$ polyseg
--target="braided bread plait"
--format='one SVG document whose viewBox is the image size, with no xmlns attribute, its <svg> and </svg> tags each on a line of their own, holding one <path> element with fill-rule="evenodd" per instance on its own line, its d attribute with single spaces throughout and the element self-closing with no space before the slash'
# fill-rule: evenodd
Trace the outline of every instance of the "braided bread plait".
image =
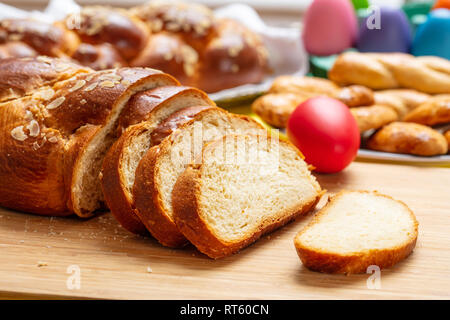
<svg viewBox="0 0 450 320">
<path fill-rule="evenodd" d="M 0 24 L 0 58 L 45 55 L 53 57 L 69 57 L 88 67 L 98 70 L 126 66 L 155 68 L 171 74 L 184 84 L 198 87 L 208 92 L 213 92 L 243 84 L 260 82 L 269 70 L 266 50 L 259 37 L 238 22 L 216 18 L 210 10 L 204 6 L 179 2 L 152 1 L 144 5 L 126 10 L 103 6 L 84 7 L 80 12 L 68 16 L 64 21 L 50 24 L 24 19 L 3 20 Z"/>
<path fill-rule="evenodd" d="M 340 55 L 334 64 L 328 75 L 331 80 L 341 85 L 359 84 L 375 89 L 410 88 L 423 92 L 433 94 L 446 93 L 450 93 L 450 63 L 448 60 L 436 57 L 414 57 L 408 54 L 396 53 L 383 54 L 379 53 L 365 53 L 347 52 Z"/>
<path fill-rule="evenodd" d="M 44 58 L 8 59 L 0 61 L 0 96 L 3 102 L 0 106 L 0 124 L 2 128 L 0 139 L 0 205 L 11 208 L 34 213 L 57 215 L 66 215 L 74 212 L 80 216 L 88 216 L 94 211 L 103 207 L 103 197 L 98 176 L 104 155 L 116 138 L 116 129 L 120 116 L 128 101 L 135 93 L 164 85 L 179 85 L 174 78 L 157 70 L 141 68 L 125 68 L 101 71 L 97 72 L 56 59 Z"/>
</svg>

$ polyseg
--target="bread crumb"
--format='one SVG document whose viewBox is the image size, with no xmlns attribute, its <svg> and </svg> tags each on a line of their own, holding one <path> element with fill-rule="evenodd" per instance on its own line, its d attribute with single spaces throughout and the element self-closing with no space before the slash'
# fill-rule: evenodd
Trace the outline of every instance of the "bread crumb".
<svg viewBox="0 0 450 320">
<path fill-rule="evenodd" d="M 151 268 L 152 267 L 147 267 L 147 273 L 152 273 L 153 272 Z"/>
<path fill-rule="evenodd" d="M 42 261 L 38 261 L 37 266 L 39 267 L 48 266 L 48 264 L 46 262 Z"/>
</svg>

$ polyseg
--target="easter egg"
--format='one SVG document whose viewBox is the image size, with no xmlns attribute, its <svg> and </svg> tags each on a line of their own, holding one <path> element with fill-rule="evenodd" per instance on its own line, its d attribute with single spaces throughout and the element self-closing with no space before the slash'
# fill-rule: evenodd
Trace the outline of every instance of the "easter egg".
<svg viewBox="0 0 450 320">
<path fill-rule="evenodd" d="M 349 0 L 314 0 L 305 14 L 304 23 L 304 28 L 302 36 L 306 51 L 311 54 L 323 56 L 339 53 L 353 45 L 356 39 L 357 27 L 357 22 L 353 7 Z"/>
<path fill-rule="evenodd" d="M 335 99 L 327 97 L 315 97 L 307 100 L 299 105 L 290 116 L 287 126 L 287 133 L 290 140 L 293 144 L 297 146 L 304 156 L 307 163 L 312 164 L 317 172 L 330 173 L 339 172 L 349 165 L 355 159 L 360 143 L 360 133 L 355 119 L 346 105 Z"/>
<path fill-rule="evenodd" d="M 450 0 L 437 0 L 434 5 L 433 7 L 433 11 L 435 9 L 443 8 L 450 9 Z"/>
<path fill-rule="evenodd" d="M 364 18 L 360 26 L 357 45 L 357 49 L 362 52 L 409 52 L 411 44 L 412 38 L 410 26 L 407 18 L 404 12 L 400 9 L 385 7 L 376 8 L 368 16 Z"/>
<path fill-rule="evenodd" d="M 446 9 L 438 9 L 432 11 L 428 16 L 427 20 L 423 24 L 418 27 L 412 48 L 412 53 L 417 56 L 426 55 L 430 55 L 439 56 L 450 60 L 450 10 Z"/>
</svg>

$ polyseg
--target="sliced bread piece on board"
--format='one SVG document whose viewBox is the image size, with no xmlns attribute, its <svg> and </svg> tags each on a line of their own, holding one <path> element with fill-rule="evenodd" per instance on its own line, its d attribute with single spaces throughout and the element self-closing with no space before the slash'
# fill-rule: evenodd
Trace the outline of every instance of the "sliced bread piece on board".
<svg viewBox="0 0 450 320">
<path fill-rule="evenodd" d="M 254 242 L 262 235 L 282 226 L 315 207 L 322 194 L 321 188 L 315 178 L 311 174 L 299 151 L 291 143 L 268 136 L 242 135 L 229 135 L 205 146 L 198 164 L 190 164 L 178 179 L 173 190 L 172 201 L 175 221 L 180 231 L 202 252 L 212 258 L 220 258 L 230 255 Z"/>
<path fill-rule="evenodd" d="M 392 266 L 406 257 L 411 253 L 415 246 L 418 234 L 418 223 L 413 213 L 405 204 L 390 197 L 376 192 L 360 191 L 342 191 L 330 198 L 326 206 L 319 211 L 310 223 L 295 237 L 294 242 L 298 254 L 303 264 L 308 268 L 315 271 L 330 273 L 365 273 L 369 265 L 377 265 L 380 269 Z"/>
<path fill-rule="evenodd" d="M 136 168 L 142 157 L 149 148 L 162 140 L 162 134 L 169 134 L 171 130 L 181 123 L 190 120 L 194 113 L 204 109 L 216 107 L 214 102 L 209 99 L 206 94 L 199 90 L 194 88 L 178 86 L 166 86 L 143 92 L 133 98 L 127 106 L 125 113 L 120 120 L 119 128 L 126 128 L 129 124 L 134 124 L 124 131 L 120 137 L 113 145 L 105 157 L 103 164 L 101 177 L 103 193 L 107 204 L 114 216 L 124 228 L 133 233 L 142 234 L 148 233 L 147 229 L 134 212 L 132 205 L 133 201 L 132 192 Z M 162 127 L 158 136 L 153 135 L 172 114 L 185 110 L 181 118 L 170 122 L 170 128 Z"/>
<path fill-rule="evenodd" d="M 156 146 L 151 147 L 141 160 L 136 171 L 135 180 L 133 188 L 134 205 L 138 216 L 150 232 L 161 244 L 171 247 L 181 247 L 188 243 L 186 239 L 177 228 L 173 219 L 172 200 L 172 190 L 179 175 L 184 171 L 186 166 L 194 160 L 201 152 L 203 144 L 219 138 L 229 133 L 242 133 L 267 132 L 258 123 L 245 116 L 232 114 L 222 109 L 216 108 L 202 111 L 196 115 L 194 119 L 186 123 Z"/>
</svg>

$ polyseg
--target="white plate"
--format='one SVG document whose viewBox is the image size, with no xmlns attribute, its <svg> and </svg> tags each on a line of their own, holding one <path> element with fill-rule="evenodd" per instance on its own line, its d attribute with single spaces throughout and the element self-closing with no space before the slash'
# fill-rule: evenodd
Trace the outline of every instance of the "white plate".
<svg viewBox="0 0 450 320">
<path fill-rule="evenodd" d="M 428 157 L 421 156 L 417 156 L 405 154 L 400 154 L 385 152 L 368 150 L 364 149 L 360 149 L 357 155 L 359 159 L 381 160 L 399 162 L 423 163 L 436 164 L 450 164 L 450 155 L 444 155 Z"/>
</svg>

